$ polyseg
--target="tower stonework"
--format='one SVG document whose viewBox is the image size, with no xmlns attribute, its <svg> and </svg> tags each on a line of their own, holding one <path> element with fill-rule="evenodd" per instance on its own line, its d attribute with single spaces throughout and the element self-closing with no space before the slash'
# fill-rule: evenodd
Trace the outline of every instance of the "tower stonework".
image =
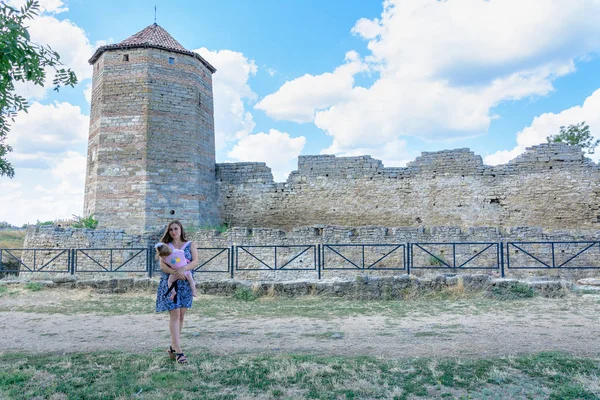
<svg viewBox="0 0 600 400">
<path fill-rule="evenodd" d="M 187 50 L 176 41 L 160 26 L 153 24 L 120 43 L 100 47 L 90 60 L 94 70 L 91 106 L 84 208 L 84 215 L 99 219 L 99 227 L 124 229 L 128 232 L 141 232 L 155 230 L 173 219 L 180 219 L 185 226 L 217 225 L 220 221 L 217 200 L 217 186 L 215 172 L 215 147 L 212 74 L 217 70 L 198 54 Z"/>
</svg>

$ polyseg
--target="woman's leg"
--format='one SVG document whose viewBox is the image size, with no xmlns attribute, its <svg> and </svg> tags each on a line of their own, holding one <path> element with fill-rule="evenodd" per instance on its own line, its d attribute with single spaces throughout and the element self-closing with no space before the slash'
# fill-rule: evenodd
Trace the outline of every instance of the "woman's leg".
<svg viewBox="0 0 600 400">
<path fill-rule="evenodd" d="M 180 308 L 181 309 L 175 309 L 169 311 L 170 320 L 169 325 L 172 341 L 172 347 L 176 353 L 182 353 L 180 342 L 181 328 L 181 324 L 183 320 L 184 309 Z"/>
<path fill-rule="evenodd" d="M 180 311 L 179 332 L 180 336 L 181 335 L 182 327 L 183 329 L 184 320 L 184 316 L 187 310 L 187 308 L 181 308 Z"/>
</svg>

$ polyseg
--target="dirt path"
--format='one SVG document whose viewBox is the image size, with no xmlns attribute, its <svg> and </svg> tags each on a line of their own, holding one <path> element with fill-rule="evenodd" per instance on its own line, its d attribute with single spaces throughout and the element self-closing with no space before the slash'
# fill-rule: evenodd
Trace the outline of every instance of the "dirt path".
<svg viewBox="0 0 600 400">
<path fill-rule="evenodd" d="M 539 299 L 530 300 L 531 306 L 517 311 L 464 311 L 459 313 L 449 312 L 434 316 L 412 315 L 402 317 L 376 316 L 357 316 L 324 320 L 304 317 L 237 319 L 216 319 L 189 314 L 182 338 L 187 352 L 209 351 L 215 354 L 254 353 L 313 353 L 325 355 L 370 355 L 384 357 L 456 357 L 502 356 L 545 351 L 563 351 L 580 356 L 600 356 L 600 348 L 597 341 L 600 336 L 600 296 L 584 297 L 567 301 Z M 3 352 L 64 353 L 103 350 L 122 350 L 128 352 L 144 352 L 166 349 L 169 342 L 166 314 L 152 314 L 107 316 L 92 314 L 72 315 L 0 311 L 0 348 Z"/>
</svg>

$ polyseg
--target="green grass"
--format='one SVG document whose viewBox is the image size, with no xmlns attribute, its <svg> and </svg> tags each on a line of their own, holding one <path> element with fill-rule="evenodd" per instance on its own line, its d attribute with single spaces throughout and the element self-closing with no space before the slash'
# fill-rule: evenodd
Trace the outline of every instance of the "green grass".
<svg viewBox="0 0 600 400">
<path fill-rule="evenodd" d="M 185 366 L 176 365 L 163 354 L 163 348 L 159 353 L 137 355 L 110 352 L 64 355 L 47 355 L 7 354 L 0 356 L 0 396 L 13 399 L 50 398 L 78 398 L 95 399 L 118 398 L 155 399 L 241 399 L 264 398 L 301 399 L 407 399 L 412 398 L 435 399 L 451 398 L 476 399 L 508 398 L 537 399 L 599 399 L 598 379 L 600 372 L 600 360 L 580 358 L 558 353 L 542 353 L 522 357 L 481 359 L 412 359 L 384 360 L 371 357 L 329 357 L 305 355 L 225 356 L 214 356 L 207 352 L 187 354 L 191 362 Z"/>
<path fill-rule="evenodd" d="M 25 230 L 0 230 L 0 248 L 4 249 L 5 248 L 23 248 L 26 232 Z"/>
<path fill-rule="evenodd" d="M 190 312 L 204 317 L 225 318 L 229 319 L 244 318 L 303 317 L 321 319 L 359 315 L 379 315 L 392 317 L 441 315 L 445 313 L 472 314 L 487 312 L 525 309 L 529 305 L 522 301 L 499 301 L 478 296 L 470 298 L 443 300 L 423 298 L 401 301 L 371 300 L 351 300 L 336 298 L 326 298 L 309 296 L 294 298 L 260 297 L 253 301 L 231 297 L 199 295 Z M 17 289 L 13 296 L 27 298 L 27 301 L 7 306 L 0 303 L 0 311 L 13 311 L 69 314 L 94 313 L 102 315 L 153 314 L 156 300 L 154 292 L 136 292 L 124 294 L 100 294 L 89 291 L 68 290 L 60 291 L 61 302 L 48 303 L 43 297 L 34 303 L 31 291 Z M 50 294 L 56 289 L 50 289 Z"/>
<path fill-rule="evenodd" d="M 258 296 L 249 288 L 245 287 L 240 287 L 234 292 L 233 297 L 235 300 L 250 301 L 256 300 Z"/>
<path fill-rule="evenodd" d="M 28 282 L 23 286 L 27 289 L 31 291 L 39 291 L 43 289 L 43 287 L 40 283 L 34 282 Z"/>
<path fill-rule="evenodd" d="M 526 299 L 534 297 L 535 293 L 533 289 L 525 283 L 516 281 L 506 286 L 498 286 L 492 287 L 489 293 L 491 297 L 501 300 Z"/>
</svg>

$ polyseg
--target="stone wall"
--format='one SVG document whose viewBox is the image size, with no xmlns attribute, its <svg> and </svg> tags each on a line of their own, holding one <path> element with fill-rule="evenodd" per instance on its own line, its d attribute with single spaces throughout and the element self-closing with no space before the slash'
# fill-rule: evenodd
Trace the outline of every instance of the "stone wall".
<svg viewBox="0 0 600 400">
<path fill-rule="evenodd" d="M 583 286 L 575 286 L 572 282 L 556 280 L 521 281 L 509 279 L 492 279 L 489 275 L 476 275 L 450 276 L 439 275 L 429 279 L 421 279 L 405 275 L 380 278 L 376 277 L 358 276 L 354 279 L 316 280 L 302 280 L 281 282 L 273 281 L 253 282 L 233 280 L 196 281 L 197 293 L 220 296 L 234 296 L 242 291 L 246 299 L 250 299 L 263 296 L 268 297 L 293 297 L 310 296 L 333 297 L 362 300 L 406 300 L 438 295 L 444 298 L 461 296 L 470 293 L 481 293 L 488 297 L 504 299 L 511 299 L 532 297 L 536 295 L 549 298 L 564 297 L 570 290 L 581 291 Z M 156 291 L 159 280 L 144 278 L 88 279 L 79 279 L 69 276 L 60 276 L 47 281 L 37 281 L 46 288 L 81 289 L 90 289 L 100 293 L 125 293 L 129 291 Z M 16 286 L 27 281 L 10 279 L 2 283 Z M 584 286 L 583 289 L 594 290 L 596 286 Z"/>
<path fill-rule="evenodd" d="M 423 154 L 404 168 L 385 168 L 380 161 L 367 156 L 354 157 L 314 156 L 299 156 L 298 171 L 292 172 L 285 183 L 274 183 L 263 163 L 218 164 L 219 206 L 223 221 L 230 226 L 264 227 L 290 229 L 301 226 L 322 224 L 327 225 L 362 226 L 366 225 L 423 227 L 440 226 L 494 226 L 498 227 L 539 226 L 545 229 L 600 229 L 600 166 L 587 159 L 577 147 L 560 144 L 543 144 L 528 149 L 525 153 L 505 165 L 493 166 L 484 165 L 481 158 L 467 149 L 450 150 Z"/>
<path fill-rule="evenodd" d="M 215 175 L 215 149 L 212 84 L 212 73 L 202 62 L 193 56 L 151 48 L 106 50 L 95 62 L 94 66 L 84 210 L 84 215 L 94 215 L 104 227 L 125 229 L 129 232 L 142 232 L 151 230 L 173 218 L 181 219 L 188 227 L 219 223 Z"/>
</svg>

